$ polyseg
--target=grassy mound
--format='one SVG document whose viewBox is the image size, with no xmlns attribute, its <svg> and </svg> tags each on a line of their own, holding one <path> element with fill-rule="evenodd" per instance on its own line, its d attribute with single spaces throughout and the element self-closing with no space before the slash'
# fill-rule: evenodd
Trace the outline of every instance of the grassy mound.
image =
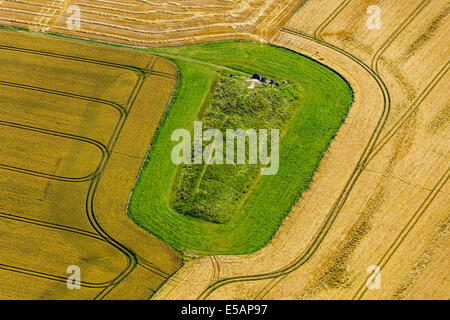
<svg viewBox="0 0 450 320">
<path fill-rule="evenodd" d="M 171 204 L 177 212 L 217 223 L 224 223 L 229 221 L 242 203 L 245 196 L 251 189 L 260 173 L 260 164 L 249 164 L 249 153 L 246 149 L 246 164 L 226 164 L 226 156 L 228 151 L 222 142 L 223 153 L 222 164 L 186 164 L 181 167 L 177 175 L 177 183 Z M 295 108 L 296 96 L 292 93 L 297 91 L 290 85 L 284 83 L 282 87 L 266 84 L 258 85 L 253 89 L 249 89 L 244 76 L 238 76 L 228 77 L 224 75 L 219 80 L 215 88 L 213 97 L 199 117 L 203 124 L 203 130 L 212 129 L 219 129 L 225 138 L 227 129 L 235 130 L 239 128 L 243 130 L 251 129 L 278 129 L 283 132 Z M 236 156 L 237 142 L 233 151 L 235 156 L 233 161 L 237 162 Z M 209 142 L 203 142 L 203 151 Z"/>
<path fill-rule="evenodd" d="M 197 255 L 226 254 L 244 254 L 253 252 L 264 246 L 271 238 L 302 193 L 307 189 L 322 157 L 345 118 L 352 101 L 352 92 L 345 80 L 328 68 L 308 58 L 287 50 L 248 42 L 221 42 L 215 43 L 169 48 L 149 49 L 149 52 L 173 60 L 179 68 L 180 78 L 175 95 L 154 139 L 147 159 L 130 201 L 128 214 L 138 224 L 181 252 Z M 171 141 L 172 131 L 181 128 L 192 130 L 194 121 L 202 116 L 202 109 L 208 106 L 213 97 L 215 87 L 224 71 L 249 74 L 256 72 L 280 79 L 285 79 L 298 88 L 298 98 L 280 143 L 280 165 L 278 173 L 272 176 L 260 176 L 246 195 L 239 207 L 226 223 L 215 223 L 179 213 L 170 206 L 176 187 L 179 167 L 171 162 L 171 150 L 178 143 Z"/>
</svg>

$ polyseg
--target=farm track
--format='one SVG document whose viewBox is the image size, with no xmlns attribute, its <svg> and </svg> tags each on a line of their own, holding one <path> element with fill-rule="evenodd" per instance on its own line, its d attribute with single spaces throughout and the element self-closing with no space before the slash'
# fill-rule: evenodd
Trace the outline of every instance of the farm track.
<svg viewBox="0 0 450 320">
<path fill-rule="evenodd" d="M 334 46 L 324 43 L 319 40 L 315 40 L 319 44 L 324 45 L 342 53 L 343 53 L 361 66 L 374 78 L 383 94 L 384 100 L 383 112 L 376 129 L 365 148 L 364 152 L 359 161 L 351 176 L 347 182 L 346 189 L 342 192 L 340 197 L 328 215 L 326 220 L 316 235 L 306 251 L 298 258 L 293 262 L 282 269 L 272 272 L 257 275 L 241 276 L 221 280 L 213 285 L 210 286 L 197 298 L 202 300 L 211 295 L 214 291 L 223 286 L 234 282 L 253 281 L 278 278 L 289 274 L 305 263 L 310 259 L 321 243 L 328 232 L 349 195 L 357 179 L 361 174 L 371 150 L 373 150 L 376 141 L 380 134 L 388 115 L 388 108 L 389 94 L 383 81 L 364 63 L 355 57 Z M 300 36 L 308 39 L 313 40 L 311 37 L 289 30 L 283 28 L 282 31 Z"/>
<path fill-rule="evenodd" d="M 112 245 L 126 256 L 129 262 L 128 267 L 120 274 L 103 290 L 97 295 L 95 299 L 102 299 L 107 296 L 109 292 L 110 292 L 133 271 L 138 263 L 138 258 L 135 253 L 124 246 L 115 240 L 102 228 L 97 219 L 94 212 L 93 201 L 100 179 L 102 173 L 106 167 L 106 163 L 101 169 L 100 175 L 93 180 L 89 188 L 88 196 L 86 202 L 86 210 L 88 214 L 88 218 L 94 229 Z M 140 73 L 140 77 L 128 101 L 127 113 L 124 120 L 121 124 L 118 132 L 112 139 L 111 151 L 113 149 L 127 118 L 137 97 L 148 74 L 144 74 Z M 148 270 L 159 276 L 168 274 L 168 273 L 152 265 L 144 263 L 147 270 Z"/>
<path fill-rule="evenodd" d="M 383 138 L 379 139 L 378 143 L 376 143 L 369 154 L 369 157 L 361 169 L 361 174 L 367 166 L 384 147 L 400 128 L 405 124 L 408 119 L 432 91 L 432 90 L 440 81 L 448 70 L 449 61 L 444 66 L 432 80 L 419 97 L 411 106 L 400 118 L 397 122 L 394 123 L 393 128 L 389 130 Z M 400 235 L 396 238 L 402 237 L 402 241 L 420 218 L 442 188 L 444 186 L 445 182 L 441 184 L 441 181 L 448 181 L 448 170 L 439 181 L 438 185 L 431 189 L 427 200 L 430 199 L 426 204 L 422 204 L 421 208 L 424 207 L 421 211 L 414 216 L 418 215 L 417 219 L 413 218 L 415 222 L 413 224 L 404 235 Z M 367 289 L 364 282 L 359 290 L 360 294 L 355 296 L 354 298 L 361 299 Z M 256 296 L 258 299 L 263 297 L 270 289 L 265 289 L 264 294 Z M 383 264 L 377 264 L 381 269 L 388 261 L 387 259 Z M 399 243 L 395 244 L 397 248 L 401 244 L 401 240 Z M 281 278 L 276 280 L 281 282 Z M 287 274 L 282 275 L 287 277 Z M 390 246 L 393 247 L 394 243 Z M 392 256 L 393 252 L 389 255 Z"/>
<path fill-rule="evenodd" d="M 43 178 L 67 182 L 76 182 L 91 181 L 85 205 L 89 222 L 97 234 L 75 228 L 45 222 L 0 212 L 0 218 L 13 220 L 27 223 L 37 226 L 51 228 L 57 230 L 71 232 L 97 240 L 106 242 L 124 255 L 127 260 L 127 267 L 110 282 L 100 283 L 95 283 L 80 281 L 80 287 L 104 289 L 97 295 L 96 299 L 102 299 L 133 271 L 138 263 L 149 271 L 162 278 L 166 278 L 171 275 L 156 266 L 144 260 L 138 262 L 138 257 L 129 249 L 117 241 L 104 230 L 98 222 L 94 212 L 93 201 L 98 183 L 112 153 L 116 142 L 144 82 L 149 75 L 171 79 L 177 79 L 173 74 L 153 70 L 92 59 L 16 47 L 0 45 L 0 50 L 8 50 L 69 60 L 122 69 L 134 72 L 138 75 L 138 79 L 128 99 L 126 107 L 111 101 L 65 92 L 5 81 L 0 81 L 0 85 L 8 86 L 73 98 L 103 104 L 112 107 L 120 113 L 120 117 L 109 140 L 108 146 L 104 146 L 101 142 L 81 136 L 14 123 L 4 121 L 0 121 L 0 125 L 18 128 L 29 131 L 43 133 L 91 144 L 100 150 L 103 158 L 94 172 L 85 177 L 77 178 L 62 177 L 0 164 L 0 169 L 14 171 Z M 66 282 L 68 278 L 4 264 L 0 264 L 0 269 L 54 281 Z M 149 63 L 153 66 L 158 57 L 154 57 Z"/>
<path fill-rule="evenodd" d="M 432 0 L 425 0 L 419 4 L 419 5 L 407 18 L 394 32 L 383 44 L 377 51 L 373 57 L 371 64 L 371 68 L 378 74 L 380 74 L 378 67 L 379 62 L 381 57 L 386 50 L 404 29 L 415 19 L 422 9 L 426 7 Z"/>
<path fill-rule="evenodd" d="M 216 290 L 222 286 L 236 282 L 255 281 L 269 279 L 275 279 L 262 289 L 254 299 L 263 299 L 266 293 L 270 291 L 277 283 L 283 279 L 293 271 L 297 269 L 309 260 L 317 249 L 330 229 L 338 214 L 342 208 L 350 194 L 357 180 L 364 170 L 367 165 L 397 131 L 412 113 L 428 95 L 448 70 L 448 61 L 420 95 L 410 108 L 405 112 L 386 136 L 380 139 L 380 135 L 389 114 L 391 101 L 390 95 L 387 86 L 380 76 L 378 69 L 378 63 L 382 55 L 389 46 L 395 39 L 420 12 L 430 1 L 426 0 L 421 3 L 389 37 L 378 50 L 373 59 L 370 67 L 357 57 L 342 49 L 326 42 L 322 39 L 321 34 L 324 30 L 352 0 L 344 2 L 339 6 L 333 12 L 318 28 L 314 33 L 314 37 L 309 36 L 298 31 L 282 28 L 281 31 L 305 38 L 330 48 L 348 57 L 357 63 L 367 71 L 378 84 L 382 92 L 385 100 L 383 108 L 383 116 L 378 120 L 378 125 L 370 140 L 353 173 L 348 181 L 345 189 L 312 242 L 304 253 L 297 259 L 286 267 L 276 271 L 262 274 L 243 276 L 239 276 L 223 279 L 211 285 L 205 290 L 201 294 L 197 299 L 206 299 Z M 214 274 L 218 268 L 214 268 Z M 219 277 L 214 275 L 213 278 Z"/>
<path fill-rule="evenodd" d="M 138 261 L 138 265 L 139 265 L 145 269 L 152 272 L 160 277 L 165 279 L 171 275 L 152 264 L 145 260 L 145 259 L 138 256 L 137 255 Z"/>
<path fill-rule="evenodd" d="M 416 100 L 385 135 L 375 145 L 370 152 L 369 155 L 370 156 L 361 171 L 362 172 L 365 168 L 382 149 L 387 143 L 404 124 L 412 113 L 416 110 L 442 78 L 448 70 L 449 61 L 448 61 L 419 96 Z M 395 251 L 400 245 L 405 237 L 411 230 L 423 214 L 447 181 L 449 176 L 449 169 L 447 171 L 435 187 L 431 189 L 430 194 L 413 217 L 408 224 L 398 236 L 396 240 L 391 246 L 388 252 L 383 257 L 381 261 L 377 265 L 382 269 L 386 264 Z M 413 19 L 420 11 L 424 7 L 431 1 L 423 1 L 419 6 L 408 18 L 406 22 L 402 24 L 377 52 L 376 57 L 372 60 L 371 69 L 374 70 L 379 76 L 378 63 L 380 58 L 386 49 L 400 33 Z M 367 290 L 364 281 L 353 299 L 361 299 Z M 258 294 L 257 299 L 261 298 L 276 285 L 276 283 L 270 288 L 264 288 L 263 293 Z M 388 258 L 383 261 L 383 260 L 388 254 L 390 253 Z M 395 250 L 390 251 L 395 246 Z M 279 278 L 277 282 L 283 280 Z M 407 226 L 412 223 L 411 227 Z M 397 240 L 401 238 L 400 242 Z M 343 9 L 341 6 L 340 11 Z M 327 25 L 331 22 L 330 20 Z"/>
</svg>

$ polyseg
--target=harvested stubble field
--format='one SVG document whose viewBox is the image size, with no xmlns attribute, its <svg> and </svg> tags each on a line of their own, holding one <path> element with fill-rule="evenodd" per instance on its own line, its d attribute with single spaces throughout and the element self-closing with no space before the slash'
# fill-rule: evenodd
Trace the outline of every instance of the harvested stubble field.
<svg viewBox="0 0 450 320">
<path fill-rule="evenodd" d="M 154 133 L 175 86 L 177 71 L 172 63 L 147 54 L 97 45 L 33 35 L 15 31 L 0 31 L 1 98 L 0 121 L 0 182 L 1 276 L 0 297 L 12 299 L 76 299 L 108 298 L 122 295 L 124 289 L 128 298 L 147 299 L 180 265 L 180 257 L 175 251 L 134 224 L 126 216 L 127 201 Z M 67 267 L 77 265 L 81 271 L 81 290 L 66 289 Z M 133 284 L 133 292 L 126 289 L 128 281 Z M 135 281 L 145 275 L 146 281 Z"/>
<path fill-rule="evenodd" d="M 266 247 L 250 255 L 206 257 L 189 262 L 167 281 L 154 297 L 160 299 L 261 299 L 352 299 L 446 299 L 450 298 L 449 243 L 449 122 L 448 57 L 450 48 L 448 2 L 435 0 L 395 1 L 314 0 L 284 2 L 286 9 L 272 10 L 268 1 L 238 1 L 239 13 L 218 10 L 216 3 L 209 1 L 189 7 L 176 6 L 164 8 L 173 15 L 168 18 L 158 8 L 157 2 L 135 1 L 125 6 L 98 1 L 79 1 L 84 21 L 80 31 L 68 31 L 65 27 L 65 9 L 70 1 L 35 1 L 33 5 L 24 0 L 4 0 L 0 12 L 0 23 L 141 46 L 159 46 L 229 39 L 247 39 L 270 43 L 305 54 L 336 70 L 350 83 L 354 92 L 354 101 L 348 116 L 321 163 L 308 190 L 293 208 L 272 240 Z M 381 290 L 366 290 L 367 267 L 378 264 L 382 273 Z M 367 7 L 374 4 L 381 8 L 381 29 L 367 30 Z M 35 208 L 28 202 L 22 202 L 23 206 L 15 209 L 40 218 L 49 213 Z M 139 274 L 128 278 L 117 286 L 125 288 L 143 277 Z M 3 283 L 14 285 L 17 273 L 1 271 L 8 274 Z M 50 5 L 57 9 L 49 16 L 41 11 Z M 30 287 L 30 276 L 20 276 L 20 282 Z M 59 193 L 49 189 L 48 196 L 57 199 Z M 52 201 L 55 210 L 61 210 L 62 204 Z M 59 284 L 54 293 L 66 294 Z M 79 191 L 69 190 L 76 197 L 82 197 Z M 247 15 L 253 6 L 257 9 L 254 15 Z M 27 291 L 21 294 L 31 296 L 36 293 Z M 13 194 L 20 201 L 24 195 Z M 55 181 L 55 185 L 64 185 L 63 181 Z M 0 176 L 8 182 L 12 178 Z M 73 207 L 74 212 L 82 209 Z"/>
</svg>

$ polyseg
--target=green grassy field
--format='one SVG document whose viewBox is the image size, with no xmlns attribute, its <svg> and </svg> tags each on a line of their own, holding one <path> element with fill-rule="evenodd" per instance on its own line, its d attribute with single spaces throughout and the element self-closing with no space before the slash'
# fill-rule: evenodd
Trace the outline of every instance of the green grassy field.
<svg viewBox="0 0 450 320">
<path fill-rule="evenodd" d="M 216 85 L 213 96 L 203 108 L 199 117 L 202 122 L 203 131 L 210 129 L 219 129 L 223 136 L 217 141 L 204 141 L 202 148 L 206 153 L 205 158 L 218 163 L 205 162 L 201 164 L 194 164 L 194 145 L 191 134 L 190 149 L 190 164 L 185 164 L 178 169 L 171 201 L 171 205 L 177 212 L 217 223 L 227 223 L 235 213 L 239 211 L 246 196 L 256 182 L 260 174 L 260 163 L 250 163 L 250 151 L 245 150 L 245 164 L 226 164 L 228 153 L 229 157 L 228 162 L 237 162 L 237 141 L 227 148 L 225 139 L 227 130 L 242 130 L 277 129 L 283 132 L 298 104 L 298 99 L 293 93 L 298 92 L 291 84 L 285 83 L 279 87 L 274 84 L 263 83 L 249 90 L 248 76 L 225 73 L 220 78 Z M 270 156 L 270 144 L 268 143 L 268 153 Z M 207 152 L 214 147 L 214 152 Z M 250 139 L 246 139 L 247 147 Z M 209 144 L 213 145 L 208 149 Z"/>
<path fill-rule="evenodd" d="M 179 68 L 180 78 L 174 97 L 152 143 L 149 155 L 130 201 L 128 214 L 136 223 L 188 256 L 220 254 L 242 254 L 254 252 L 265 245 L 273 236 L 292 207 L 309 185 L 323 155 L 345 118 L 353 98 L 351 89 L 345 80 L 328 68 L 308 58 L 284 49 L 247 42 L 222 42 L 216 43 L 147 50 L 151 53 L 173 60 Z M 201 111 L 209 102 L 219 77 L 224 71 L 250 74 L 256 72 L 287 80 L 298 88 L 298 103 L 288 122 L 287 129 L 280 142 L 280 165 L 278 173 L 272 176 L 259 176 L 239 207 L 229 220 L 220 224 L 181 214 L 172 209 L 170 204 L 179 168 L 171 160 L 171 150 L 178 143 L 171 141 L 172 131 L 182 128 L 192 130 L 194 120 L 200 119 Z"/>
</svg>

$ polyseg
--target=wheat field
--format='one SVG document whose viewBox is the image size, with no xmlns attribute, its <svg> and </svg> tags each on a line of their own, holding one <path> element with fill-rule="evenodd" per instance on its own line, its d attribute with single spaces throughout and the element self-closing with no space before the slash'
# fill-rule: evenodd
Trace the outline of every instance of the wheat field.
<svg viewBox="0 0 450 320">
<path fill-rule="evenodd" d="M 100 299 L 123 294 L 124 289 L 129 298 L 146 299 L 181 265 L 180 257 L 175 251 L 131 222 L 126 215 L 127 201 L 160 119 L 169 101 L 176 82 L 177 71 L 171 63 L 154 56 L 111 48 L 99 48 L 95 45 L 8 31 L 0 31 L 2 73 L 0 83 L 2 93 L 0 129 L 1 142 L 0 173 L 1 191 L 0 195 L 1 263 L 1 297 L 11 299 Z M 82 272 L 81 290 L 66 290 L 67 270 L 76 265 Z M 145 276 L 146 281 L 134 283 L 133 296 L 125 289 L 129 280 Z M 104 61 L 105 49 L 111 58 Z"/>
<path fill-rule="evenodd" d="M 29 88 L 39 86 L 50 88 L 47 92 L 35 92 L 34 104 L 41 106 L 44 117 L 39 119 L 7 102 L 0 110 L 0 124 L 21 121 L 22 127 L 44 127 L 48 130 L 89 137 L 91 144 L 82 143 L 82 151 L 78 153 L 80 142 L 42 132 L 38 134 L 20 133 L 20 144 L 33 152 L 0 156 L 1 203 L 6 213 L 0 212 L 0 225 L 9 239 L 20 239 L 20 233 L 29 228 L 48 228 L 32 240 L 34 246 L 41 246 L 49 239 L 57 244 L 52 249 L 58 260 L 51 267 L 45 263 L 46 252 L 9 261 L 14 252 L 31 250 L 25 243 L 3 240 L 0 265 L 2 284 L 0 297 L 21 298 L 40 296 L 49 281 L 53 298 L 82 298 L 227 299 L 448 299 L 450 295 L 449 249 L 450 245 L 449 129 L 450 109 L 448 83 L 450 37 L 449 2 L 440 0 L 393 1 L 315 0 L 293 1 L 185 1 L 167 4 L 161 1 L 129 0 L 123 3 L 103 0 L 57 1 L 3 0 L 0 9 L 0 24 L 22 28 L 142 47 L 155 47 L 227 40 L 248 40 L 283 47 L 307 56 L 333 69 L 345 78 L 353 89 L 354 101 L 346 120 L 328 149 L 308 190 L 295 205 L 272 240 L 262 249 L 250 255 L 201 257 L 181 266 L 180 259 L 172 249 L 135 225 L 125 214 L 126 205 L 152 136 L 176 82 L 176 67 L 162 59 L 136 53 L 114 53 L 112 63 L 148 68 L 154 72 L 141 86 L 158 86 L 159 90 L 142 90 L 145 94 L 139 95 L 106 162 L 101 145 L 108 146 L 112 125 L 121 119 L 121 113 L 105 107 L 94 108 L 106 98 L 114 104 L 124 104 L 139 76 L 125 71 L 112 89 L 89 91 L 100 71 L 102 78 L 115 77 L 115 70 L 104 67 L 78 74 L 80 61 L 71 61 L 64 72 L 74 73 L 76 87 L 59 80 L 56 72 L 49 77 L 35 73 L 29 78 L 25 67 L 15 65 L 0 78 L 0 90 L 23 104 L 19 91 L 27 88 L 5 84 L 13 77 L 26 77 Z M 72 261 L 84 260 L 91 250 L 104 253 L 111 261 L 86 262 L 87 273 L 98 274 L 81 296 L 69 296 L 60 280 L 64 260 L 60 252 L 73 251 Z M 94 127 L 85 125 L 82 111 L 68 113 L 56 110 L 45 110 L 46 94 L 70 90 L 75 94 L 96 99 L 83 101 L 80 108 L 93 109 L 105 121 Z M 95 218 L 95 223 L 74 217 L 87 214 L 80 204 L 90 187 L 87 179 L 95 179 L 100 166 L 103 173 L 95 188 L 96 197 L 90 197 L 87 217 Z M 42 39 L 33 50 L 44 50 L 48 45 L 61 55 L 75 51 L 81 55 L 86 44 L 71 47 Z M 1 131 L 3 148 L 13 151 L 19 127 L 6 124 Z M 66 23 L 71 4 L 81 8 L 81 26 L 79 30 L 68 30 Z M 7 31 L 1 31 L 0 46 L 31 47 L 24 34 L 19 44 Z M 372 265 L 381 269 L 381 287 L 373 290 L 367 286 Z M 8 57 L 9 52 L 0 58 L 9 64 L 18 55 L 24 55 L 21 63 L 31 65 L 36 57 L 21 52 Z M 379 26 L 370 27 L 373 5 L 377 5 L 380 15 Z M 156 101 L 160 109 L 148 113 L 140 99 Z M 22 190 L 24 175 L 30 175 L 34 169 L 39 177 L 27 184 L 28 190 Z M 65 193 L 74 201 L 63 203 L 55 201 Z M 94 57 L 107 56 L 94 47 L 91 53 Z M 69 185 L 63 179 L 79 179 L 77 186 Z M 82 229 L 83 241 L 65 240 L 79 235 Z M 41 67 L 52 69 L 52 60 L 48 59 Z M 50 112 L 57 112 L 61 120 L 55 123 Z M 64 224 L 64 232 L 54 230 L 53 226 Z M 50 149 L 57 138 L 62 148 Z M 64 217 L 64 210 L 72 210 L 72 217 Z M 59 178 L 50 184 L 44 180 L 55 176 Z M 131 257 L 125 248 L 132 248 L 135 255 Z M 21 284 L 12 296 L 10 289 Z M 37 144 L 50 146 L 41 151 Z M 69 100 L 66 108 L 75 108 Z M 41 194 L 39 201 L 31 196 Z M 165 284 L 156 292 L 163 279 Z"/>
</svg>

